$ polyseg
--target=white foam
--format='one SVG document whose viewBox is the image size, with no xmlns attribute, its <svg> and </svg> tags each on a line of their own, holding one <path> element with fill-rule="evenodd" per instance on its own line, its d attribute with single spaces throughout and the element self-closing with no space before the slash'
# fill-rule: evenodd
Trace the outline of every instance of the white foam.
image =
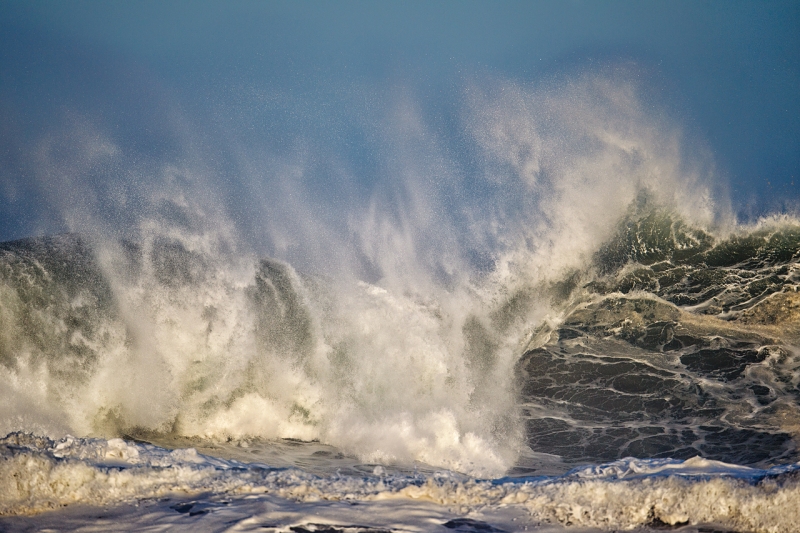
<svg viewBox="0 0 800 533">
<path fill-rule="evenodd" d="M 794 531 L 799 518 L 800 500 L 799 464 L 764 472 L 697 458 L 686 462 L 625 460 L 552 478 L 486 481 L 445 472 L 424 476 L 388 476 L 377 470 L 372 477 L 329 476 L 318 477 L 292 469 L 275 469 L 206 457 L 191 450 L 165 450 L 149 445 L 138 445 L 114 439 L 108 441 L 69 438 L 54 444 L 17 434 L 6 438 L 0 463 L 0 478 L 15 481 L 0 486 L 0 515 L 29 514 L 73 504 L 108 506 L 170 496 L 188 498 L 202 493 L 213 502 L 212 494 L 223 495 L 235 506 L 254 496 L 277 497 L 302 504 L 307 517 L 331 502 L 394 502 L 410 510 L 420 501 L 439 507 L 427 510 L 432 516 L 488 514 L 518 516 L 523 509 L 532 521 L 609 529 L 630 529 L 658 521 L 671 525 L 709 523 L 737 530 L 777 533 Z"/>
</svg>

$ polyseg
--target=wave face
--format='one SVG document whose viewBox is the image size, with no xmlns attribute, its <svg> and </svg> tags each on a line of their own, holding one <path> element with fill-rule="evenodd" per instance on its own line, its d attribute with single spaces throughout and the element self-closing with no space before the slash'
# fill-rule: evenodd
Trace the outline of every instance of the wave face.
<svg viewBox="0 0 800 533">
<path fill-rule="evenodd" d="M 7 401 L 13 406 L 5 415 L 4 428 L 119 436 L 191 436 L 215 439 L 286 437 L 330 442 L 375 461 L 415 459 L 438 465 L 454 450 L 441 441 L 454 438 L 459 445 L 473 446 L 481 458 L 499 448 L 493 438 L 513 436 L 519 419 L 525 423 L 524 443 L 536 452 L 558 455 L 566 464 L 616 460 L 625 457 L 687 459 L 696 456 L 754 467 L 797 460 L 800 311 L 800 223 L 779 217 L 721 240 L 640 199 L 618 225 L 617 234 L 597 250 L 593 267 L 541 288 L 559 315 L 542 322 L 513 368 L 513 381 L 501 403 L 492 404 L 490 380 L 498 365 L 492 332 L 529 296 L 530 287 L 513 294 L 489 315 L 487 328 L 475 314 L 462 319 L 463 358 L 447 361 L 446 346 L 430 344 L 447 324 L 434 304 L 396 297 L 378 286 L 356 283 L 345 300 L 352 316 L 345 316 L 330 299 L 338 297 L 322 278 L 302 278 L 286 264 L 268 259 L 253 263 L 249 281 L 219 280 L 202 255 L 173 242 L 157 239 L 146 247 L 125 241 L 118 246 L 126 263 L 114 267 L 126 273 L 128 286 L 107 277 L 86 239 L 72 234 L 0 244 L 4 327 L 0 343 Z M 420 419 L 443 434 L 414 435 L 400 452 L 379 440 L 376 452 L 358 442 L 406 432 Z M 370 361 L 368 351 L 386 335 L 390 346 L 411 360 Z M 479 412 L 488 406 L 499 410 L 474 420 L 489 420 L 493 427 L 465 426 L 464 409 Z M 133 308 L 151 314 L 148 322 L 133 316 Z M 399 390 L 388 383 L 407 379 Z M 120 305 L 120 294 L 135 302 Z M 496 458 L 498 470 L 509 465 Z"/>
<path fill-rule="evenodd" d="M 700 456 L 737 464 L 762 465 L 796 461 L 798 378 L 798 336 L 800 332 L 800 227 L 796 220 L 778 218 L 720 240 L 661 210 L 636 208 L 621 221 L 616 235 L 599 249 L 596 258 L 599 276 L 584 285 L 558 322 L 540 332 L 535 347 L 523 356 L 517 368 L 526 413 L 528 441 L 533 449 L 554 453 L 577 462 L 607 461 L 629 456 L 648 458 L 686 458 Z"/>
</svg>

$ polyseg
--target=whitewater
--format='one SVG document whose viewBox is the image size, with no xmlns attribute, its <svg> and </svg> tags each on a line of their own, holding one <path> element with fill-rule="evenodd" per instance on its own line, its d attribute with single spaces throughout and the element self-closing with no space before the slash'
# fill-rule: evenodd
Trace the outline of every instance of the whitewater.
<svg viewBox="0 0 800 533">
<path fill-rule="evenodd" d="M 70 232 L 0 243 L 0 436 L 0 530 L 393 531 L 568 531 L 642 530 L 791 532 L 800 519 L 800 409 L 800 219 L 786 212 L 738 223 L 709 154 L 645 97 L 633 66 L 606 71 L 569 75 L 530 87 L 498 79 L 465 89 L 456 138 L 470 159 L 461 162 L 411 98 L 400 97 L 376 121 L 381 147 L 375 187 L 364 196 L 346 178 L 321 193 L 313 157 L 265 161 L 237 144 L 239 187 L 251 213 L 244 222 L 217 193 L 213 168 L 197 151 L 175 158 L 143 158 L 84 120 L 45 140 L 36 149 L 37 172 Z M 264 172 L 274 176 L 267 191 L 255 186 Z"/>
</svg>

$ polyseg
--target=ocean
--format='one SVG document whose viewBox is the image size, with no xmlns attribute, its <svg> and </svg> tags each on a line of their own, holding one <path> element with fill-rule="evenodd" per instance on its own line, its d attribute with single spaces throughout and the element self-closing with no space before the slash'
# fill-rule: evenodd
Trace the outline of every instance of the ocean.
<svg viewBox="0 0 800 533">
<path fill-rule="evenodd" d="M 613 219 L 605 238 L 586 246 L 590 253 L 552 268 L 553 255 L 540 261 L 515 253 L 463 279 L 421 280 L 417 292 L 398 284 L 306 272 L 285 261 L 230 252 L 223 239 L 192 229 L 190 209 L 176 200 L 165 201 L 137 235 L 63 234 L 0 243 L 0 434 L 0 531 L 272 531 L 277 532 L 490 531 L 796 531 L 800 506 L 800 409 L 800 220 L 785 215 L 766 217 L 750 225 L 699 223 L 642 189 Z"/>
<path fill-rule="evenodd" d="M 408 5 L 259 3 L 153 4 L 5 2 L 0 31 L 0 321 L 0 531 L 258 531 L 279 533 L 644 531 L 791 533 L 800 529 L 800 230 L 793 173 L 796 165 L 794 6 L 663 5 L 521 4 Z"/>
</svg>

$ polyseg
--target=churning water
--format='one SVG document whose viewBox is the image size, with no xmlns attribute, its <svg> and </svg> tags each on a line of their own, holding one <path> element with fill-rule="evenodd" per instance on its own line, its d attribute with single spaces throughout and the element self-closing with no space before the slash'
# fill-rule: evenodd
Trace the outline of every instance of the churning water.
<svg viewBox="0 0 800 533">
<path fill-rule="evenodd" d="M 467 93 L 461 136 L 474 158 L 471 172 L 456 164 L 410 102 L 399 103 L 383 127 L 392 149 L 374 193 L 362 203 L 326 202 L 324 191 L 297 188 L 307 170 L 301 165 L 272 165 L 279 178 L 257 199 L 266 215 L 249 218 L 248 231 L 261 223 L 270 254 L 261 253 L 213 191 L 214 176 L 187 163 L 142 164 L 101 134 L 81 132 L 42 144 L 39 157 L 59 204 L 72 233 L 0 243 L 0 434 L 0 505 L 0 526 L 139 529 L 180 526 L 212 530 L 337 531 L 497 531 L 565 526 L 594 528 L 713 527 L 722 530 L 793 531 L 800 506 L 797 437 L 800 432 L 800 220 L 777 215 L 747 226 L 734 223 L 702 155 L 687 154 L 678 130 L 650 116 L 632 84 L 601 75 L 589 75 L 535 90 L 507 83 Z M 83 178 L 112 168 L 126 177 L 143 172 L 140 182 L 120 191 Z"/>
</svg>

